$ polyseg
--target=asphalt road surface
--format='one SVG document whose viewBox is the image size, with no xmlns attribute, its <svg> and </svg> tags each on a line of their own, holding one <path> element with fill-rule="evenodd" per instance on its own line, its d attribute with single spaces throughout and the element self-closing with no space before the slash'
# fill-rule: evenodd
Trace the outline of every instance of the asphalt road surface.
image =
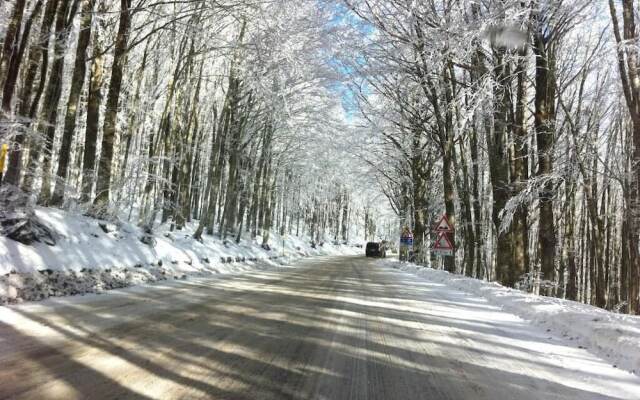
<svg viewBox="0 0 640 400">
<path fill-rule="evenodd" d="M 465 400 L 640 399 L 640 379 L 507 313 L 501 311 L 482 300 L 386 267 L 361 257 L 307 259 L 293 267 L 213 279 L 201 279 L 114 291 L 107 295 L 78 297 L 0 308 L 0 398 L 53 399 L 392 399 Z"/>
</svg>

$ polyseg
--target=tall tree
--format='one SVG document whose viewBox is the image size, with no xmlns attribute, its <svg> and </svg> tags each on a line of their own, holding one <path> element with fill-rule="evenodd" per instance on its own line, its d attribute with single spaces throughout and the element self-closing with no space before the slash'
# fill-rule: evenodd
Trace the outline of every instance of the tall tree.
<svg viewBox="0 0 640 400">
<path fill-rule="evenodd" d="M 624 281 L 628 286 L 627 290 L 623 290 L 623 299 L 628 302 L 629 313 L 636 314 L 640 313 L 640 256 L 638 248 L 640 241 L 640 224 L 638 220 L 640 216 L 640 80 L 640 59 L 637 46 L 639 42 L 639 36 L 636 25 L 635 0 L 622 0 L 622 27 L 619 21 L 615 1 L 609 0 L 609 5 L 615 39 L 617 43 L 617 62 L 624 96 L 632 124 L 633 131 L 631 136 L 633 145 L 632 160 L 633 164 L 631 186 L 626 197 L 626 213 L 625 217 L 629 235 L 623 235 L 623 240 L 627 242 L 624 248 L 629 254 L 623 257 L 629 262 L 625 270 L 627 276 L 623 277 Z"/>
<path fill-rule="evenodd" d="M 50 203 L 52 205 L 61 206 L 64 199 L 65 186 L 67 181 L 72 141 L 76 126 L 78 107 L 86 76 L 87 52 L 90 42 L 95 0 L 82 0 L 81 21 L 71 85 L 64 122 L 63 135 L 60 149 L 56 174 L 57 178 L 55 184 L 54 192 Z"/>
<path fill-rule="evenodd" d="M 111 67 L 111 75 L 108 92 L 104 120 L 101 150 L 97 179 L 96 192 L 96 197 L 93 204 L 94 213 L 102 213 L 107 209 L 109 201 L 109 195 L 111 188 L 111 182 L 114 142 L 116 138 L 118 107 L 119 99 L 122 86 L 124 67 L 125 69 L 129 33 L 131 25 L 131 0 L 121 0 L 120 4 L 119 23 L 114 49 L 113 61 Z"/>
<path fill-rule="evenodd" d="M 43 15 L 39 34 L 31 48 L 29 53 L 27 65 L 28 67 L 20 94 L 20 103 L 17 114 L 21 120 L 23 132 L 19 132 L 16 138 L 14 148 L 10 154 L 8 169 L 6 176 L 6 181 L 15 185 L 19 185 L 22 173 L 22 166 L 23 146 L 25 142 L 26 134 L 31 124 L 36 115 L 40 99 L 47 75 L 49 60 L 49 54 L 50 32 L 54 21 L 59 0 L 48 0 L 45 7 Z M 37 78 L 38 68 L 40 71 L 37 87 L 34 86 Z"/>
<path fill-rule="evenodd" d="M 42 174 L 42 184 L 39 199 L 39 203 L 47 205 L 50 197 L 50 185 L 51 181 L 50 170 L 58 113 L 58 106 L 62 92 L 64 68 L 64 56 L 67 46 L 67 41 L 71 25 L 75 16 L 78 4 L 77 0 L 72 3 L 65 1 L 58 7 L 55 24 L 54 58 L 49 75 L 44 101 L 41 108 L 37 132 L 45 136 L 34 141 L 29 154 L 28 171 L 22 188 L 30 192 L 33 188 L 34 175 L 37 171 L 40 157 L 44 158 L 41 166 Z"/>
</svg>

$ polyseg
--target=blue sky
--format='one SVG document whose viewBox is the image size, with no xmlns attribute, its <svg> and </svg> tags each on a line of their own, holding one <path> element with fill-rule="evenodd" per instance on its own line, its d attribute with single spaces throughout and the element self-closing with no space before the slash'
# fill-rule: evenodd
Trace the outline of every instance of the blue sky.
<svg viewBox="0 0 640 400">
<path fill-rule="evenodd" d="M 353 69 L 334 56 L 330 56 L 328 62 L 339 74 L 343 75 L 341 80 L 336 80 L 334 84 L 329 88 L 342 98 L 342 105 L 348 118 L 351 119 L 358 110 L 357 100 L 355 95 L 350 87 L 344 82 L 349 82 L 353 76 Z M 365 22 L 348 9 L 344 4 L 336 3 L 332 8 L 333 13 L 331 18 L 328 22 L 328 27 L 333 28 L 339 28 L 340 26 L 349 25 L 359 31 L 365 36 L 370 34 L 374 31 L 373 27 Z"/>
</svg>

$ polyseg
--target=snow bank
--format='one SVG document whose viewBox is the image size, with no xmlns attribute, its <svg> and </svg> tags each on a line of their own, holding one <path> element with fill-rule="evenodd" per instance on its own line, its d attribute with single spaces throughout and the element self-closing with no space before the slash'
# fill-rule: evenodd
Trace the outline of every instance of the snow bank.
<svg viewBox="0 0 640 400">
<path fill-rule="evenodd" d="M 283 264 L 300 257 L 322 255 L 356 254 L 361 249 L 327 243 L 314 249 L 308 240 L 293 236 L 282 237 L 274 232 L 270 234 L 270 249 L 263 249 L 261 236 L 255 239 L 243 238 L 238 245 L 232 237 L 224 241 L 216 236 L 203 235 L 203 241 L 194 240 L 193 233 L 197 226 L 195 222 L 178 231 L 170 232 L 167 226 L 160 226 L 151 237 L 135 225 L 124 223 L 118 225 L 56 209 L 40 208 L 35 210 L 37 218 L 55 231 L 56 246 L 40 243 L 25 245 L 0 235 L 0 304 L 24 300 L 36 300 L 51 297 L 99 291 L 168 279 L 183 279 L 187 276 L 231 273 Z"/>
<path fill-rule="evenodd" d="M 444 284 L 451 288 L 483 297 L 493 304 L 501 307 L 504 311 L 514 314 L 564 338 L 581 348 L 585 348 L 603 358 L 610 361 L 612 365 L 640 375 L 640 317 L 612 313 L 589 305 L 567 300 L 534 295 L 502 286 L 498 284 L 465 277 L 438 270 L 407 263 L 401 263 L 396 260 L 380 260 L 381 265 L 394 268 L 420 276 L 429 281 Z"/>
</svg>

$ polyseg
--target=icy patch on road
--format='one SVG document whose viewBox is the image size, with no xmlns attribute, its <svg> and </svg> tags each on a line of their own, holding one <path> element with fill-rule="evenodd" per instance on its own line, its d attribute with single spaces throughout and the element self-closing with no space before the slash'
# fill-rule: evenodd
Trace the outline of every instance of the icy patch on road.
<svg viewBox="0 0 640 400">
<path fill-rule="evenodd" d="M 379 260 L 378 265 L 393 268 L 420 276 L 431 282 L 441 283 L 448 287 L 485 298 L 492 304 L 500 307 L 504 310 L 543 328 L 580 348 L 584 348 L 610 362 L 614 366 L 640 375 L 640 317 L 618 314 L 588 305 L 572 301 L 535 295 L 502 286 L 497 283 L 483 281 L 409 263 L 401 263 L 396 260 Z"/>
</svg>

